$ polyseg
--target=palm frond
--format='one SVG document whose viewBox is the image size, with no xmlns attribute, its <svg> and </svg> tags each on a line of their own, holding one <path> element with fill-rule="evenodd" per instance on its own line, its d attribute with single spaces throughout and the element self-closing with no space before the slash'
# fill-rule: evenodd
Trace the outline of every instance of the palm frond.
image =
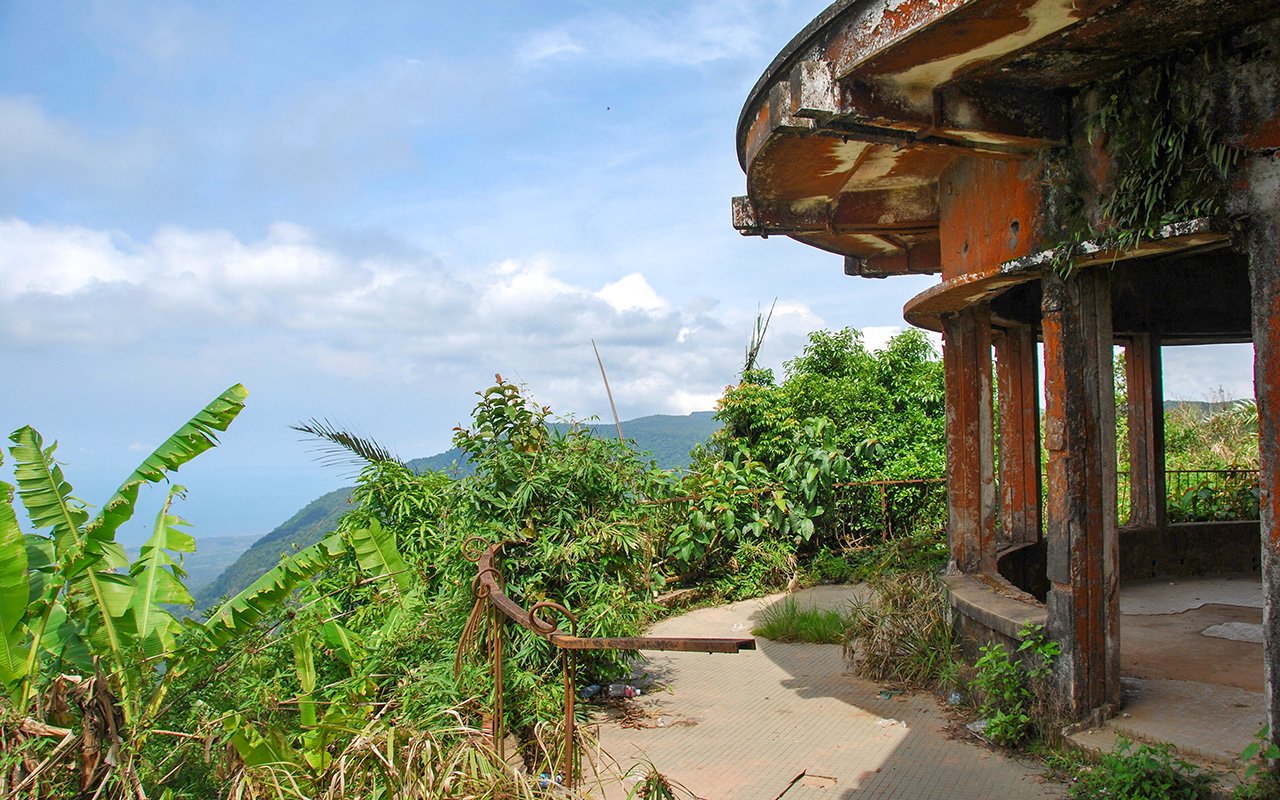
<svg viewBox="0 0 1280 800">
<path fill-rule="evenodd" d="M 316 450 L 320 455 L 318 461 L 327 466 L 352 465 L 362 467 L 369 464 L 390 463 L 404 465 L 403 461 L 392 451 L 372 438 L 343 429 L 326 419 L 314 418 L 289 427 L 294 430 L 319 440 Z"/>
</svg>

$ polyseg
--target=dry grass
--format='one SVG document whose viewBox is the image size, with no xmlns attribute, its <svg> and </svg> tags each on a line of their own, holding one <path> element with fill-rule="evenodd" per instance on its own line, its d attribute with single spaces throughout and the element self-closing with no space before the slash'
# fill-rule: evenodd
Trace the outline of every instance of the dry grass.
<svg viewBox="0 0 1280 800">
<path fill-rule="evenodd" d="M 946 605 L 938 578 L 931 572 L 916 571 L 873 578 L 868 584 L 871 591 L 867 598 L 851 604 L 844 654 L 858 674 L 871 680 L 921 687 L 930 687 L 953 682 L 960 664 L 959 650 L 946 616 Z"/>
</svg>

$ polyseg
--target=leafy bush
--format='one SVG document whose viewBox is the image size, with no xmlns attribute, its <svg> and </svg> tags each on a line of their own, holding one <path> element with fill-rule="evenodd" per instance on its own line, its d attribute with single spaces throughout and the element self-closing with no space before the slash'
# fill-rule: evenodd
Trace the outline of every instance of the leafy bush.
<svg viewBox="0 0 1280 800">
<path fill-rule="evenodd" d="M 1261 492 L 1257 473 L 1251 470 L 1231 470 L 1225 473 L 1212 475 L 1217 480 L 1205 480 L 1179 493 L 1170 493 L 1167 504 L 1169 522 L 1200 522 L 1230 520 L 1255 520 L 1259 518 Z"/>
<path fill-rule="evenodd" d="M 835 549 L 825 547 L 820 549 L 810 557 L 809 561 L 805 568 L 807 583 L 815 584 L 830 583 L 846 583 L 854 581 L 858 577 L 857 564 L 853 553 L 847 554 Z"/>
<path fill-rule="evenodd" d="M 830 644 L 838 644 L 842 642 L 847 623 L 846 618 L 836 611 L 813 607 L 799 608 L 793 596 L 787 596 L 783 600 L 768 607 L 763 611 L 760 624 L 751 631 L 754 635 L 781 642 L 800 642 Z"/>
<path fill-rule="evenodd" d="M 1092 800 L 1096 798 L 1123 798 L 1127 800 L 1196 800 L 1209 797 L 1214 783 L 1214 777 L 1174 755 L 1171 745 L 1139 745 L 1135 750 L 1131 741 L 1120 736 L 1117 751 L 1103 755 L 1095 766 L 1085 768 L 1070 789 L 1070 796 L 1076 800 Z"/>
<path fill-rule="evenodd" d="M 1270 726 L 1265 724 L 1254 736 L 1254 740 L 1240 753 L 1240 760 L 1245 766 L 1240 783 L 1233 792 L 1232 797 L 1238 800 L 1272 800 L 1280 797 L 1280 779 L 1275 772 L 1267 768 L 1268 763 L 1280 758 L 1280 747 L 1270 739 Z"/>
<path fill-rule="evenodd" d="M 690 472 L 675 490 L 689 501 L 674 517 L 664 550 L 679 580 L 712 582 L 732 597 L 764 592 L 798 576 L 796 567 L 820 552 L 873 542 L 878 553 L 886 529 L 885 506 L 877 488 L 860 492 L 843 485 L 851 481 L 932 477 L 943 473 L 944 422 L 942 369 L 930 344 L 917 330 L 898 335 L 882 351 L 868 352 L 856 330 L 813 332 L 802 354 L 787 364 L 786 378 L 778 384 L 769 370 L 748 369 L 739 384 L 726 390 L 716 412 L 722 426 L 706 446 L 695 451 Z M 894 537 L 912 537 L 927 529 L 928 550 L 936 554 L 945 516 L 944 494 L 919 486 L 900 488 L 889 508 Z M 757 574 L 742 574 L 756 545 L 772 562 Z M 776 568 L 783 557 L 795 562 L 789 575 Z M 827 555 L 824 569 L 836 566 Z"/>
<path fill-rule="evenodd" d="M 1026 740 L 1033 727 L 1033 713 L 1040 684 L 1050 675 L 1053 661 L 1059 653 L 1058 644 L 1045 638 L 1042 626 L 1026 624 L 1019 632 L 1021 640 L 1018 651 L 1025 659 L 1009 653 L 1003 644 L 997 643 L 980 647 L 980 656 L 974 665 L 976 673 L 971 685 L 982 699 L 978 713 L 988 721 L 984 733 L 991 741 L 1006 747 L 1016 747 Z"/>
<path fill-rule="evenodd" d="M 927 687 L 936 685 L 955 675 L 959 659 L 959 649 L 946 616 L 947 607 L 937 576 L 931 572 L 905 572 L 874 577 L 868 582 L 869 598 L 851 604 L 843 653 L 859 675 L 872 680 Z"/>
</svg>

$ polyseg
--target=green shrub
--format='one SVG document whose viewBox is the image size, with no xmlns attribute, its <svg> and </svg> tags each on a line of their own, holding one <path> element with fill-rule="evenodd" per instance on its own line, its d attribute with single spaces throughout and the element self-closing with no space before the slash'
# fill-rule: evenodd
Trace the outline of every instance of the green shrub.
<svg viewBox="0 0 1280 800">
<path fill-rule="evenodd" d="M 1140 745 L 1134 750 L 1132 741 L 1120 736 L 1118 749 L 1101 757 L 1097 765 L 1083 769 L 1070 789 L 1070 796 L 1075 800 L 1091 800 L 1095 798 L 1121 798 L 1125 800 L 1197 800 L 1208 797 L 1215 781 L 1214 776 L 1175 756 L 1170 745 Z"/>
<path fill-rule="evenodd" d="M 1037 704 L 1037 691 L 1050 673 L 1052 662 L 1059 652 L 1058 644 L 1045 638 L 1042 626 L 1025 624 L 1019 632 L 1022 641 L 1017 651 L 1022 657 L 1009 653 L 1003 644 L 997 643 L 980 647 L 981 655 L 974 665 L 976 673 L 971 685 L 981 699 L 979 714 L 987 720 L 986 737 L 1000 746 L 1015 747 L 1023 743 L 1033 731 L 1033 717 Z"/>
<path fill-rule="evenodd" d="M 1270 740 L 1270 725 L 1264 725 L 1254 736 L 1254 740 L 1240 753 L 1240 760 L 1245 766 L 1242 777 L 1242 781 L 1234 790 L 1232 796 L 1236 800 L 1270 800 L 1280 797 L 1280 777 L 1266 768 L 1268 763 L 1280 758 L 1280 747 Z"/>
<path fill-rule="evenodd" d="M 823 583 L 848 583 L 856 580 L 857 576 L 856 566 L 850 557 L 838 551 L 827 548 L 822 548 L 815 553 L 804 566 L 807 582 L 812 584 Z"/>
<path fill-rule="evenodd" d="M 753 629 L 752 634 L 780 642 L 800 642 L 830 644 L 839 644 L 843 639 L 847 621 L 841 614 L 835 611 L 813 607 L 800 608 L 793 597 L 788 596 L 780 602 L 770 606 L 763 611 L 760 625 Z"/>
</svg>

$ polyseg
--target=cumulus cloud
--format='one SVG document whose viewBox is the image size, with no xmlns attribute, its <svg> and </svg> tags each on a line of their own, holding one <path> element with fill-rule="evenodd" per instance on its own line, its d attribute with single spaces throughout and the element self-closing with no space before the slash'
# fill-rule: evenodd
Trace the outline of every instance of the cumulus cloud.
<svg viewBox="0 0 1280 800">
<path fill-rule="evenodd" d="M 602 392 L 589 343 L 597 341 L 626 414 L 679 413 L 710 407 L 737 370 L 755 309 L 721 307 L 700 299 L 682 307 L 661 295 L 643 274 L 635 273 L 598 287 L 561 279 L 550 256 L 533 256 L 463 269 L 413 249 L 351 249 L 298 225 L 276 223 L 257 241 L 244 241 L 227 231 L 163 228 L 145 242 L 112 232 L 0 219 L 0 347 L 17 353 L 69 346 L 110 356 L 125 349 L 161 349 L 164 341 L 198 342 L 206 357 L 261 372 L 276 359 L 305 367 L 322 384 L 325 375 L 433 389 L 472 389 L 496 371 L 528 381 L 540 400 L 569 411 L 593 408 Z M 809 331 L 823 324 L 804 303 L 783 300 L 775 309 L 768 348 L 780 358 L 798 351 Z"/>
<path fill-rule="evenodd" d="M 641 273 L 632 273 L 614 282 L 606 285 L 596 294 L 618 312 L 633 310 L 657 312 L 669 309 L 669 303 L 657 294 Z"/>
</svg>

